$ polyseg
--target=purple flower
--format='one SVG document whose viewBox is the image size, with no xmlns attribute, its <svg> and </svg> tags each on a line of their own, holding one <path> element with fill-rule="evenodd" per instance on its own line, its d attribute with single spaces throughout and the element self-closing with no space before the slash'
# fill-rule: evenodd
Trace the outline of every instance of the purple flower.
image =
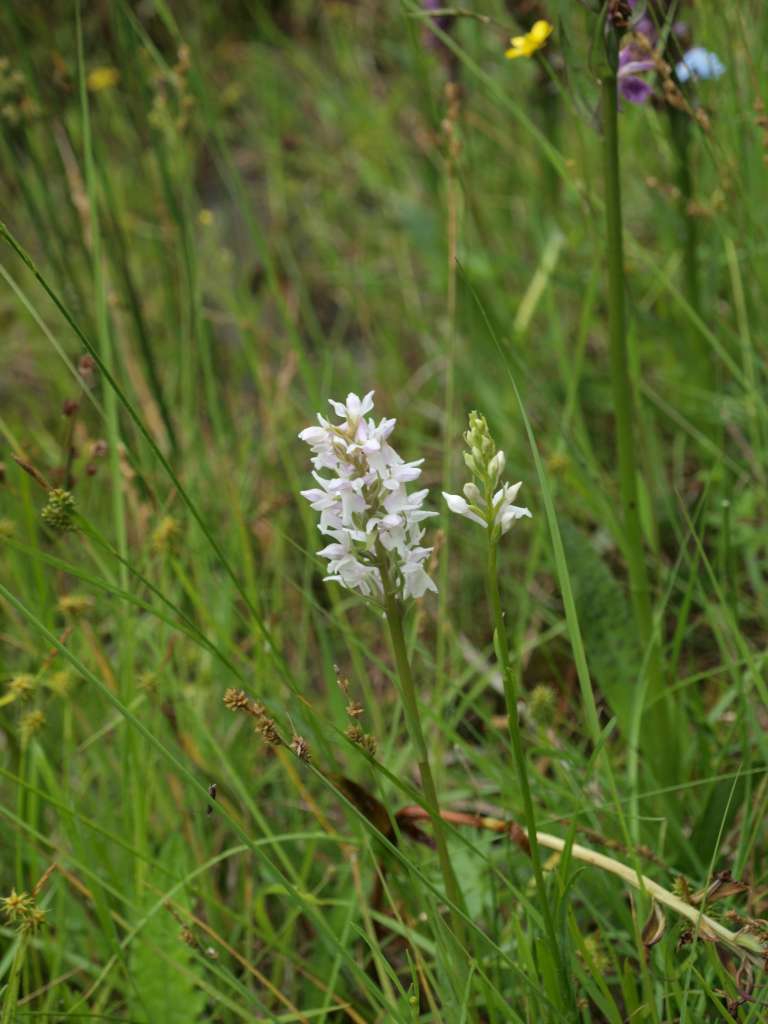
<svg viewBox="0 0 768 1024">
<path fill-rule="evenodd" d="M 619 51 L 618 87 L 621 94 L 624 99 L 634 104 L 641 104 L 647 101 L 653 91 L 653 87 L 641 76 L 644 72 L 655 70 L 655 62 L 639 53 L 637 47 L 630 44 Z"/>
<path fill-rule="evenodd" d="M 652 18 L 648 14 L 644 14 L 633 27 L 633 30 L 636 35 L 644 37 L 648 42 L 651 47 L 655 46 L 658 40 L 658 32 L 655 24 Z"/>
<path fill-rule="evenodd" d="M 429 20 L 440 30 L 446 33 L 450 31 L 454 18 L 450 15 L 443 14 L 434 16 Z M 426 26 L 423 36 L 424 44 L 429 48 L 438 50 L 446 45 Z M 447 5 L 441 0 L 422 0 L 422 4 L 423 10 L 427 13 L 439 10 Z"/>
</svg>

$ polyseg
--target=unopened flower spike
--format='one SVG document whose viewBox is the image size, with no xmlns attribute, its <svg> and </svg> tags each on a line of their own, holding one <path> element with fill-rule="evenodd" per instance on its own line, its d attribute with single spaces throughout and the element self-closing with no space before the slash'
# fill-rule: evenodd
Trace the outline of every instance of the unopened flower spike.
<svg viewBox="0 0 768 1024">
<path fill-rule="evenodd" d="M 524 35 L 511 38 L 510 47 L 505 53 L 506 58 L 511 59 L 522 57 L 529 57 L 544 46 L 554 29 L 553 25 L 542 19 L 535 22 L 531 29 Z"/>
<path fill-rule="evenodd" d="M 393 588 L 398 598 L 421 597 L 426 591 L 438 589 L 423 567 L 433 548 L 422 546 L 423 530 L 420 524 L 435 513 L 423 509 L 427 489 L 408 494 L 406 485 L 420 477 L 422 460 L 406 463 L 388 442 L 396 422 L 393 418 L 378 421 L 366 415 L 373 410 L 373 391 L 361 398 L 351 392 L 345 402 L 329 401 L 340 422 L 333 423 L 318 413 L 318 425 L 306 428 L 298 436 L 312 448 L 313 476 L 318 486 L 301 492 L 319 514 L 319 530 L 333 541 L 317 553 L 328 560 L 328 575 L 324 578 L 375 599 L 384 599 L 385 581 Z"/>
<path fill-rule="evenodd" d="M 515 506 L 514 501 L 522 483 L 501 483 L 506 461 L 504 452 L 496 448 L 484 416 L 474 411 L 469 414 L 469 427 L 464 436 L 467 446 L 463 459 L 474 479 L 463 486 L 463 495 L 442 493 L 450 510 L 477 523 L 490 531 L 490 538 L 493 542 L 506 533 L 517 519 L 532 516 L 526 507 Z"/>
</svg>

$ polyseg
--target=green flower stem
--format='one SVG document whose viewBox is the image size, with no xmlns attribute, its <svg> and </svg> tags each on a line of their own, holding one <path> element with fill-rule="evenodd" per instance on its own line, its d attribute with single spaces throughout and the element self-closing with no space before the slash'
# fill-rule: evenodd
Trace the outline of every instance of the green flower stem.
<svg viewBox="0 0 768 1024">
<path fill-rule="evenodd" d="M 691 215 L 689 209 L 690 203 L 693 198 L 693 177 L 690 158 L 691 130 L 691 119 L 687 112 L 670 107 L 669 113 L 670 123 L 670 131 L 678 162 L 678 185 L 680 193 L 679 204 L 680 214 L 684 236 L 684 246 L 683 253 L 686 297 L 689 303 L 698 315 L 701 316 L 698 256 L 698 241 L 697 218 Z"/>
<path fill-rule="evenodd" d="M 536 886 L 547 939 L 560 976 L 561 993 L 564 999 L 568 991 L 568 978 L 564 960 L 556 935 L 553 917 L 547 895 L 537 834 L 535 812 L 531 795 L 526 761 L 518 718 L 516 678 L 510 660 L 508 638 L 504 620 L 499 589 L 497 561 L 498 542 L 491 538 L 490 527 L 487 570 L 487 593 L 494 628 L 495 648 L 502 675 L 509 727 L 518 781 L 523 799 L 524 816 Z"/>
<path fill-rule="evenodd" d="M 631 600 L 639 641 L 649 653 L 647 701 L 651 701 L 662 692 L 661 652 L 654 636 L 650 585 L 646 564 L 639 510 L 633 399 L 626 334 L 624 260 L 618 138 L 618 95 L 615 65 L 606 69 L 602 83 L 603 128 L 610 360 L 625 552 L 628 569 Z M 666 776 L 675 747 L 669 735 L 667 706 L 659 700 L 653 713 L 655 721 L 651 730 L 657 775 Z"/>
<path fill-rule="evenodd" d="M 703 317 L 698 252 L 699 235 L 698 218 L 690 212 L 691 203 L 694 197 L 694 182 L 691 162 L 692 122 L 689 112 L 670 107 L 669 112 L 670 134 L 677 160 L 677 174 L 679 193 L 678 205 L 683 242 L 683 262 L 685 297 L 691 307 L 699 317 Z M 689 352 L 689 358 L 701 367 L 703 385 L 708 388 L 715 388 L 715 365 L 712 352 L 706 344 L 702 344 L 697 332 L 698 344 L 694 341 L 695 349 Z"/>
<path fill-rule="evenodd" d="M 424 806 L 430 817 L 446 894 L 452 906 L 451 913 L 454 936 L 462 944 L 465 932 L 464 923 L 453 908 L 464 911 L 464 900 L 451 861 L 445 833 L 445 825 L 440 813 L 435 785 L 422 726 L 414 681 L 405 641 L 401 603 L 395 593 L 386 564 L 386 558 L 381 558 L 379 564 L 385 595 L 385 612 L 397 669 L 406 724 L 411 741 L 415 747 L 424 798 Z"/>
</svg>

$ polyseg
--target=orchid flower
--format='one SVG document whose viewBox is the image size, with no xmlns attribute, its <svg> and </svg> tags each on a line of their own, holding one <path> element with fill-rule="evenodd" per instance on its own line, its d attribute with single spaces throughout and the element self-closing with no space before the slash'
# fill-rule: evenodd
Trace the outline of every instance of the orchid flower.
<svg viewBox="0 0 768 1024">
<path fill-rule="evenodd" d="M 473 411 L 469 418 L 469 429 L 464 435 L 469 450 L 465 453 L 464 460 L 474 479 L 463 487 L 463 496 L 443 492 L 443 496 L 450 510 L 489 530 L 492 543 L 507 532 L 516 520 L 531 516 L 529 509 L 513 504 L 523 483 L 499 485 L 506 463 L 504 452 L 497 449 L 490 435 L 485 417 Z"/>
<path fill-rule="evenodd" d="M 406 485 L 420 477 L 422 460 L 406 463 L 387 442 L 397 422 L 393 419 L 375 420 L 366 416 L 374 407 L 372 390 L 362 398 L 351 392 L 345 402 L 330 400 L 331 407 L 341 422 L 335 424 L 318 413 L 318 425 L 308 427 L 297 436 L 312 448 L 313 475 L 317 486 L 300 492 L 319 515 L 319 530 L 333 541 L 317 553 L 328 561 L 327 581 L 334 581 L 367 597 L 381 599 L 384 595 L 381 560 L 386 558 L 386 578 L 393 581 L 399 598 L 420 597 L 428 590 L 436 591 L 436 586 L 423 567 L 433 548 L 420 546 L 423 536 L 422 521 L 437 514 L 423 509 L 428 490 L 407 493 Z"/>
</svg>

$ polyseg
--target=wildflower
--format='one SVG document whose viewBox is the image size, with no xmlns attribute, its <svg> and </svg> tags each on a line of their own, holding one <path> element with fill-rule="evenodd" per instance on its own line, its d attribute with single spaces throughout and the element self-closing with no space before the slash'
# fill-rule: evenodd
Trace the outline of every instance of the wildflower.
<svg viewBox="0 0 768 1024">
<path fill-rule="evenodd" d="M 656 68 L 655 61 L 647 57 L 640 57 L 635 46 L 631 44 L 620 50 L 617 77 L 619 90 L 623 98 L 632 103 L 639 104 L 646 102 L 653 92 L 653 87 L 641 75 Z"/>
<path fill-rule="evenodd" d="M 544 46 L 554 29 L 553 25 L 543 19 L 535 22 L 530 31 L 524 35 L 513 37 L 510 41 L 510 48 L 504 53 L 508 59 L 515 59 L 521 57 L 529 57 Z"/>
<path fill-rule="evenodd" d="M 87 86 L 90 92 L 100 92 L 114 87 L 120 78 L 118 69 L 110 66 L 92 68 L 87 77 Z"/>
<path fill-rule="evenodd" d="M 463 487 L 463 496 L 442 492 L 450 510 L 469 519 L 490 530 L 492 541 L 505 534 L 517 519 L 532 516 L 528 508 L 516 506 L 514 502 L 522 483 L 499 485 L 505 467 L 506 459 L 503 451 L 497 450 L 484 416 L 474 411 L 469 415 L 469 429 L 464 436 L 469 450 L 464 455 L 465 463 L 475 479 Z"/>
<path fill-rule="evenodd" d="M 378 424 L 366 415 L 373 410 L 373 391 L 361 398 L 351 392 L 345 403 L 329 400 L 341 423 L 333 424 L 318 413 L 318 426 L 308 427 L 297 436 L 312 448 L 313 475 L 318 487 L 300 492 L 320 514 L 319 531 L 333 540 L 317 554 L 329 561 L 327 579 L 372 598 L 384 598 L 383 569 L 399 598 L 420 597 L 428 590 L 437 590 L 424 568 L 424 563 L 433 549 L 421 546 L 423 534 L 420 522 L 436 514 L 423 509 L 427 489 L 408 494 L 406 485 L 420 477 L 422 460 L 406 463 L 390 445 L 388 440 L 397 422 L 393 419 L 381 419 Z M 322 476 L 320 470 L 329 470 L 332 476 Z"/>
<path fill-rule="evenodd" d="M 74 498 L 70 492 L 61 488 L 56 488 L 49 491 L 47 505 L 41 510 L 41 518 L 48 527 L 59 532 L 65 532 L 74 529 L 75 503 Z"/>
<path fill-rule="evenodd" d="M 695 46 L 687 51 L 683 56 L 682 60 L 676 64 L 675 69 L 676 77 L 681 84 L 693 80 L 708 80 L 720 78 L 725 72 L 726 68 L 715 53 L 700 46 Z"/>
</svg>

